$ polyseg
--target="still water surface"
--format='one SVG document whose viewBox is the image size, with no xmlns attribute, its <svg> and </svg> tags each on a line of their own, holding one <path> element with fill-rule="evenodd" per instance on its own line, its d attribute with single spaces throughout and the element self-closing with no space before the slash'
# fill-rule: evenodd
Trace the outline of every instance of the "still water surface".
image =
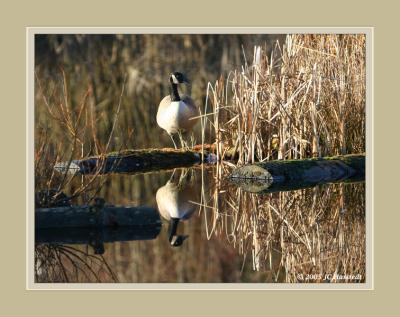
<svg viewBox="0 0 400 317">
<path fill-rule="evenodd" d="M 105 176 L 105 182 L 96 196 L 104 198 L 107 204 L 129 206 L 152 206 L 161 214 L 162 226 L 155 226 L 150 234 L 138 231 L 133 241 L 122 241 L 114 231 L 115 242 L 104 242 L 104 252 L 95 255 L 95 248 L 86 244 L 37 243 L 35 249 L 35 277 L 37 282 L 128 282 L 133 283 L 152 282 L 198 282 L 203 283 L 226 282 L 259 282 L 280 283 L 307 282 L 311 283 L 330 282 L 365 282 L 365 183 L 341 183 L 320 185 L 312 188 L 265 194 L 250 193 L 245 191 L 221 177 L 221 169 L 197 168 L 134 175 L 114 174 Z M 71 185 L 71 190 L 86 179 L 79 176 Z M 171 221 L 171 217 L 179 220 Z"/>
</svg>

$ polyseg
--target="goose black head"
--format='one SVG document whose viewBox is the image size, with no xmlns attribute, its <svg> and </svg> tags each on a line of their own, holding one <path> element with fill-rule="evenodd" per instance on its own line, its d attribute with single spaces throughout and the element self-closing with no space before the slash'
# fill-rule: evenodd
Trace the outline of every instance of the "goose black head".
<svg viewBox="0 0 400 317">
<path fill-rule="evenodd" d="M 178 247 L 182 245 L 184 240 L 185 240 L 189 237 L 186 235 L 175 235 L 171 237 L 170 241 L 170 245 L 174 247 Z"/>
<path fill-rule="evenodd" d="M 179 72 L 175 72 L 170 75 L 170 82 L 174 84 L 183 84 L 181 83 L 189 84 L 189 80 L 187 79 L 185 75 Z"/>
<path fill-rule="evenodd" d="M 178 247 L 182 245 L 183 241 L 187 239 L 189 237 L 186 235 L 178 235 L 177 233 L 178 225 L 180 221 L 180 219 L 178 218 L 171 218 L 170 220 L 169 231 L 169 235 L 168 239 L 172 247 Z"/>
</svg>

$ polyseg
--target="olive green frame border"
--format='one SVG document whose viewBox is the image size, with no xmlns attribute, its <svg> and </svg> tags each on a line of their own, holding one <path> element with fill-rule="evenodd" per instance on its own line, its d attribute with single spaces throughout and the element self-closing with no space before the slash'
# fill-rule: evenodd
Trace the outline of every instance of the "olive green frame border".
<svg viewBox="0 0 400 317">
<path fill-rule="evenodd" d="M 289 289 L 316 290 L 373 290 L 373 170 L 373 46 L 373 28 L 367 27 L 260 27 L 145 27 L 121 28 L 117 27 L 28 27 L 26 31 L 27 49 L 27 119 L 27 188 L 27 221 L 26 225 L 27 239 L 26 288 L 30 290 L 42 290 L 46 289 L 61 290 L 85 289 L 90 290 L 109 290 L 113 289 L 126 290 L 241 290 L 285 290 Z M 73 283 L 34 283 L 34 276 L 34 194 L 33 160 L 34 110 L 34 34 L 66 34 L 84 33 L 95 34 L 135 33 L 142 34 L 150 33 L 154 34 L 183 33 L 189 34 L 214 33 L 248 34 L 263 33 L 269 34 L 304 33 L 361 33 L 366 34 L 367 91 L 366 106 L 366 195 L 366 283 L 329 284 L 243 283 L 117 283 L 113 284 Z"/>
</svg>

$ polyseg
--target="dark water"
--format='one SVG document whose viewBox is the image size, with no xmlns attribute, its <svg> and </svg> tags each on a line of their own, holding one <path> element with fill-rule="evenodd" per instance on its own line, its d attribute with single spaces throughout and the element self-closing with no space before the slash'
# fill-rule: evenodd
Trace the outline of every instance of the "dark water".
<svg viewBox="0 0 400 317">
<path fill-rule="evenodd" d="M 108 205 L 152 206 L 161 213 L 162 226 L 153 228 L 151 233 L 138 231 L 131 241 L 124 241 L 129 235 L 117 231 L 112 234 L 112 242 L 105 242 L 101 254 L 96 254 L 96 247 L 92 245 L 71 243 L 71 235 L 68 245 L 56 243 L 49 244 L 37 243 L 35 250 L 36 265 L 35 272 L 36 282 L 209 282 L 365 282 L 365 183 L 325 184 L 313 188 L 259 195 L 245 191 L 219 177 L 222 172 L 214 168 L 202 169 L 198 167 L 194 169 L 180 169 L 140 175 L 108 175 L 97 196 L 104 198 Z M 170 212 L 174 218 L 181 218 L 171 240 Z M 85 179 L 77 178 L 71 185 L 71 190 Z M 171 241 L 175 241 L 184 239 L 180 246 L 171 246 Z M 348 276 L 348 280 L 339 278 Z"/>
</svg>

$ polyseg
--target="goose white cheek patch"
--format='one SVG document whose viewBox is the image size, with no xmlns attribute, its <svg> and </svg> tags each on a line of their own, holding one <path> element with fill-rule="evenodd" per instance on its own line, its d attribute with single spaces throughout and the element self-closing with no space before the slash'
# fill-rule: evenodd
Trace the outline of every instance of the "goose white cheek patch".
<svg viewBox="0 0 400 317">
<path fill-rule="evenodd" d="M 173 73 L 171 76 L 174 84 L 179 84 L 178 80 L 177 79 Z"/>
</svg>

